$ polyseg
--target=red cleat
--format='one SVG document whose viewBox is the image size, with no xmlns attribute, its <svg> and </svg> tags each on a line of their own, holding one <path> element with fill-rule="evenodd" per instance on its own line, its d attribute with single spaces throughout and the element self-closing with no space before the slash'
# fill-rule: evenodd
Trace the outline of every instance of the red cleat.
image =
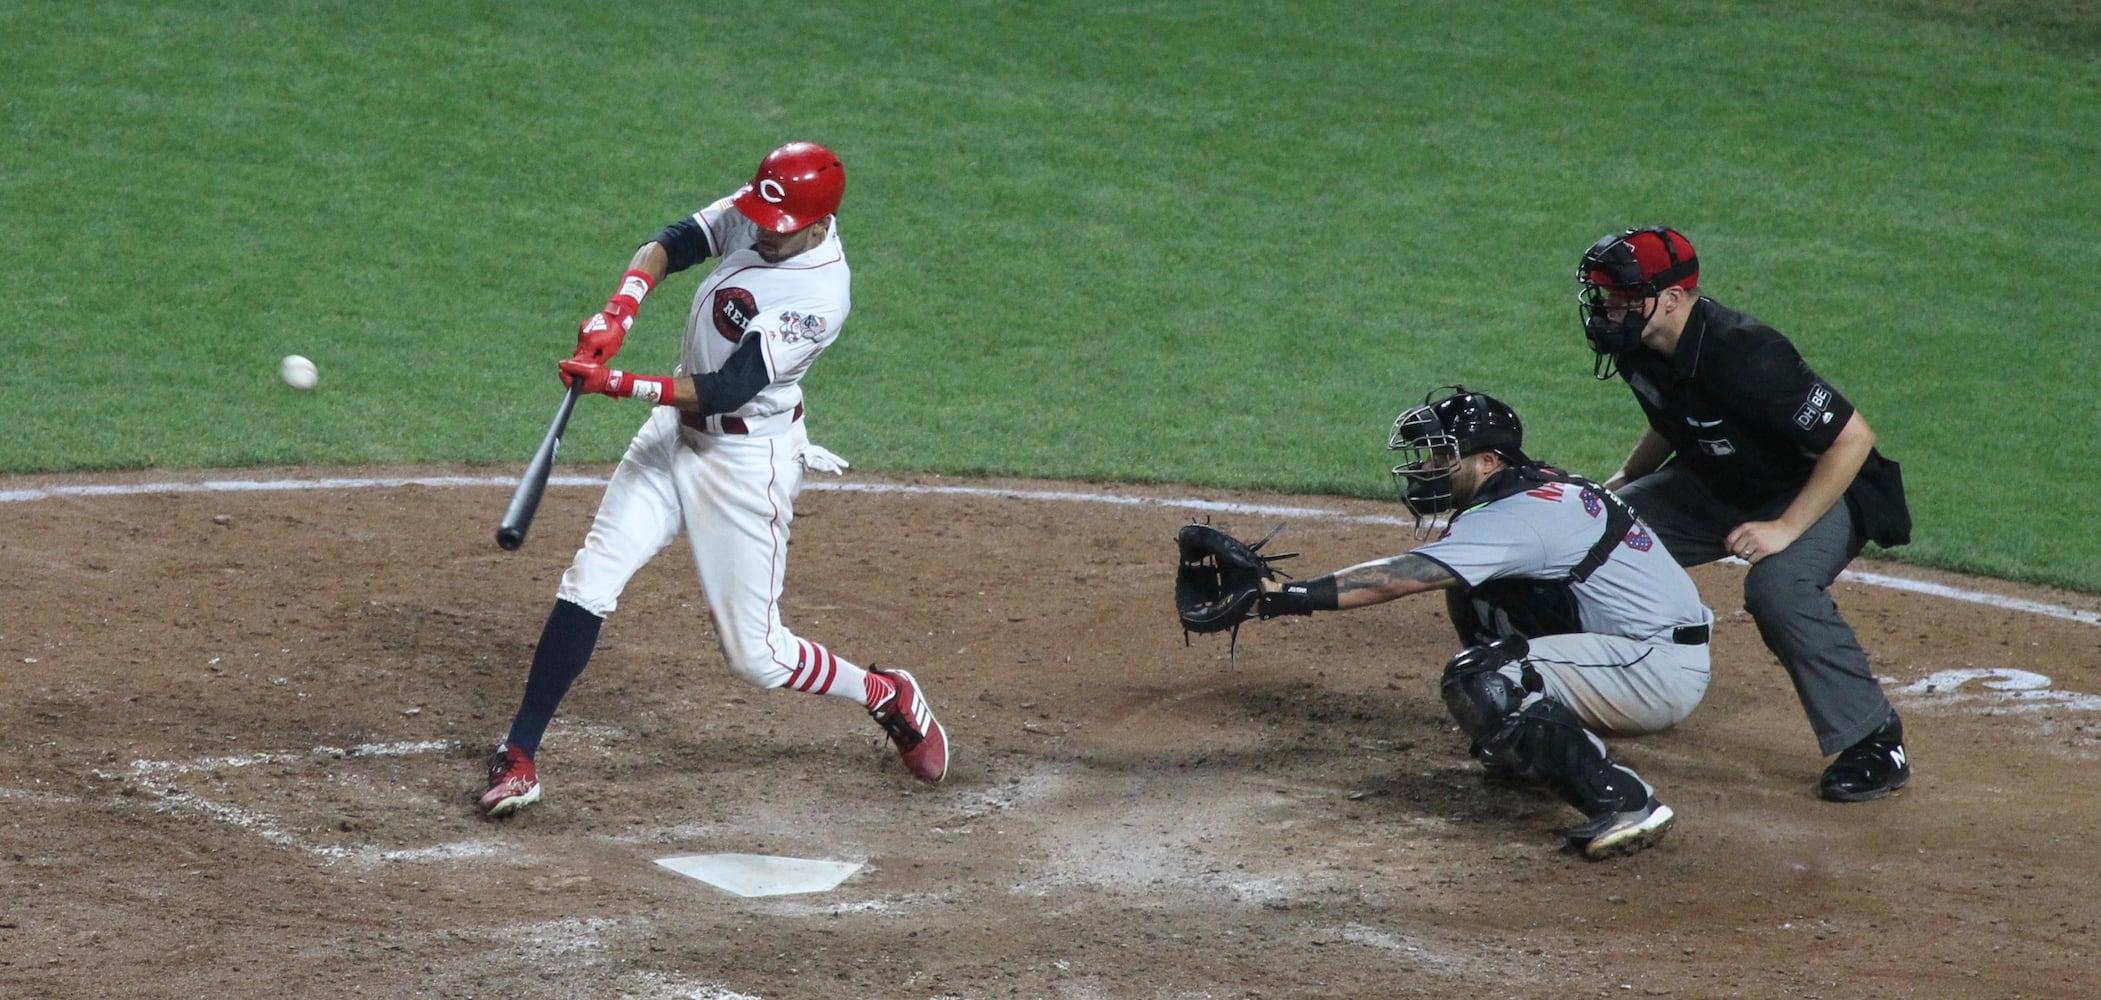
<svg viewBox="0 0 2101 1000">
<path fill-rule="evenodd" d="M 537 801 L 541 794 L 534 761 L 521 750 L 501 744 L 488 761 L 488 788 L 477 803 L 477 811 L 489 818 L 503 817 Z"/>
<path fill-rule="evenodd" d="M 949 763 L 949 748 L 945 730 L 935 718 L 914 678 L 904 670 L 884 670 L 871 666 L 868 672 L 887 678 L 894 687 L 893 694 L 869 710 L 871 715 L 885 730 L 897 748 L 908 770 L 920 780 L 931 784 L 938 783 L 944 778 Z M 528 775 L 532 763 L 527 760 Z"/>
</svg>

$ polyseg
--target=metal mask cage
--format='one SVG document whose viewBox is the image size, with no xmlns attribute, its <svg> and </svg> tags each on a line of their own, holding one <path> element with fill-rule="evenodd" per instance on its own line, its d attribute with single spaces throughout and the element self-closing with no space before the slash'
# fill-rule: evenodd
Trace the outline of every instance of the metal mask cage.
<svg viewBox="0 0 2101 1000">
<path fill-rule="evenodd" d="M 1435 412 L 1433 403 L 1409 409 L 1397 418 L 1389 438 L 1388 449 L 1398 453 L 1403 461 L 1391 469 L 1397 491 L 1413 517 L 1416 538 L 1427 537 L 1435 517 L 1451 510 L 1453 494 L 1450 466 L 1458 460 L 1459 444 L 1457 437 L 1445 429 Z M 1441 468 L 1430 468 L 1430 459 L 1441 455 L 1447 460 Z"/>
<path fill-rule="evenodd" d="M 1611 379 L 1616 373 L 1616 355 L 1639 346 L 1641 334 L 1656 306 L 1656 300 L 1637 289 L 1612 287 L 1590 281 L 1587 272 L 1578 293 L 1579 312 L 1586 338 L 1595 355 L 1593 375 L 1600 380 Z M 1616 321 L 1610 316 L 1615 310 L 1623 313 Z"/>
</svg>

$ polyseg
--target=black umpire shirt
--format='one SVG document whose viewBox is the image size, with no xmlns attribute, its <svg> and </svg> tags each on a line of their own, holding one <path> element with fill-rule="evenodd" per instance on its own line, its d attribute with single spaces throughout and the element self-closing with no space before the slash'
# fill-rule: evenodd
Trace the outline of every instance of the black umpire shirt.
<svg viewBox="0 0 2101 1000">
<path fill-rule="evenodd" d="M 1819 455 L 1828 450 L 1855 411 L 1852 405 L 1809 367 L 1786 337 L 1749 315 L 1731 310 L 1703 296 L 1694 305 L 1672 358 L 1641 346 L 1617 356 L 1619 373 L 1633 391 L 1654 430 L 1670 443 L 1676 454 L 1719 497 L 1751 509 L 1792 494 L 1805 484 Z"/>
</svg>

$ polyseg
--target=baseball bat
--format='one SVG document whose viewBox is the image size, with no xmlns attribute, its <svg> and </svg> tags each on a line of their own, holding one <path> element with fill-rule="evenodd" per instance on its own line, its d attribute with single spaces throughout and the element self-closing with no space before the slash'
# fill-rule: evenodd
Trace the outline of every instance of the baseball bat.
<svg viewBox="0 0 2101 1000">
<path fill-rule="evenodd" d="M 582 382 L 580 378 L 571 382 L 546 435 L 528 464 L 497 530 L 497 543 L 505 551 L 516 550 L 521 546 L 533 519 L 551 473 L 552 464 L 566 426 L 580 393 Z"/>
</svg>

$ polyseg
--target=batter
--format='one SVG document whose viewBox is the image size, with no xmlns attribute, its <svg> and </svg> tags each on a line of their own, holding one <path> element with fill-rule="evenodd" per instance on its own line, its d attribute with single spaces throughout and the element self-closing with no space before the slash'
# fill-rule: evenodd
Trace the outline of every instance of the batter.
<svg viewBox="0 0 2101 1000">
<path fill-rule="evenodd" d="M 786 627 L 779 614 L 793 504 L 806 467 L 837 472 L 845 463 L 808 441 L 801 378 L 841 332 L 850 308 L 850 273 L 835 222 L 846 179 L 841 161 L 825 146 L 799 141 L 769 152 L 751 183 L 663 230 L 636 251 L 614 297 L 580 327 L 576 353 L 558 366 L 564 380 L 581 382 L 583 391 L 655 403 L 612 475 L 586 539 L 559 583 L 511 730 L 490 759 L 480 813 L 504 816 L 540 799 L 536 754 L 558 704 L 591 659 L 601 628 L 633 574 L 683 532 L 704 595 L 729 670 L 752 685 L 847 698 L 863 706 L 887 733 L 913 776 L 933 784 L 943 779 L 949 763 L 948 739 L 911 673 L 856 665 Z M 642 302 L 663 278 L 712 257 L 717 261 L 694 295 L 677 370 L 669 377 L 642 376 L 609 367 Z"/>
</svg>

